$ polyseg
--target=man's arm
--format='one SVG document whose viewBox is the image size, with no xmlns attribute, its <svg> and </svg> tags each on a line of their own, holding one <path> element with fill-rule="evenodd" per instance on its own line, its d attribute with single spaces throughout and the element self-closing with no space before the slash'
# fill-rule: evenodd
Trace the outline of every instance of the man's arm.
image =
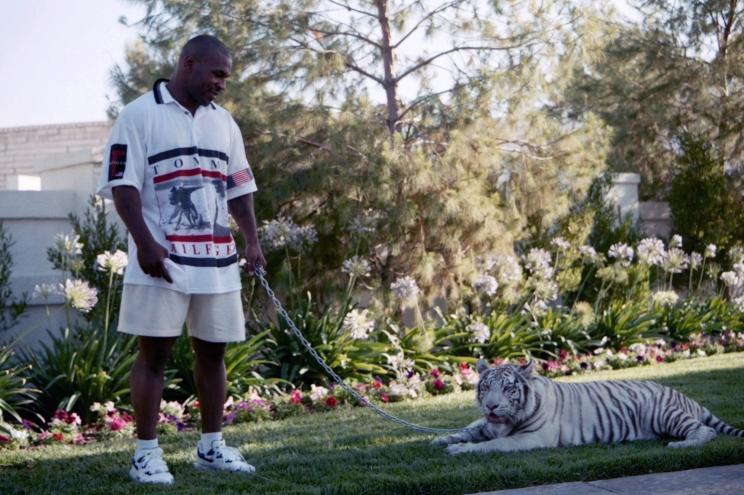
<svg viewBox="0 0 744 495">
<path fill-rule="evenodd" d="M 257 233 L 257 226 L 255 218 L 253 202 L 253 194 L 249 193 L 235 198 L 228 201 L 228 206 L 229 212 L 236 222 L 246 241 L 246 269 L 250 275 L 253 275 L 255 268 L 259 266 L 265 266 L 266 262 L 262 253 Z"/>
<path fill-rule="evenodd" d="M 154 239 L 143 218 L 140 192 L 133 186 L 119 186 L 112 189 L 112 193 L 116 210 L 132 236 L 137 247 L 137 253 L 138 261 L 143 272 L 153 277 L 164 279 L 171 284 L 172 280 L 164 264 L 163 260 L 168 257 L 168 251 Z"/>
</svg>

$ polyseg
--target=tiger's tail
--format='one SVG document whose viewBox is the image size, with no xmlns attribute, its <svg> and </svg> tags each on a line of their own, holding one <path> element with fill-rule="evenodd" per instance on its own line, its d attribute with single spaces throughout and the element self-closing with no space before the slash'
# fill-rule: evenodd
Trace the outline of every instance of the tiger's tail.
<svg viewBox="0 0 744 495">
<path fill-rule="evenodd" d="M 744 429 L 735 428 L 729 425 L 725 422 L 711 413 L 706 408 L 703 423 L 713 428 L 718 432 L 727 435 L 737 437 L 744 437 Z"/>
</svg>

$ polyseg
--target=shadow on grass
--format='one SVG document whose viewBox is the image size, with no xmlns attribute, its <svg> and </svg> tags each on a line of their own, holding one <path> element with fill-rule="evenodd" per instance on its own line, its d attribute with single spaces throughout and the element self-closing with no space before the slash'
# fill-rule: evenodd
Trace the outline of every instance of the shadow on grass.
<svg viewBox="0 0 744 495">
<path fill-rule="evenodd" d="M 288 419 L 284 421 L 235 426 L 227 429 L 226 436 L 231 444 L 238 446 L 258 469 L 258 475 L 250 476 L 197 472 L 191 466 L 196 433 L 164 436 L 161 443 L 177 483 L 172 487 L 147 487 L 129 483 L 127 474 L 131 445 L 130 441 L 108 442 L 86 447 L 59 447 L 14 453 L 0 461 L 0 490 L 3 494 L 100 493 L 114 494 L 165 493 L 424 494 L 458 494 L 559 482 L 592 480 L 744 462 L 744 439 L 721 436 L 699 449 L 668 449 L 662 440 L 509 453 L 473 454 L 450 457 L 441 448 L 429 446 L 430 436 L 402 429 L 376 417 L 368 410 L 346 408 L 337 412 Z M 733 426 L 744 427 L 744 398 L 741 393 L 744 367 L 683 373 L 656 380 L 686 393 Z M 394 413 L 430 426 L 463 426 L 475 418 L 478 412 L 460 402 L 444 400 L 399 404 L 389 407 Z M 471 405 L 473 397 L 467 394 L 467 405 Z"/>
</svg>

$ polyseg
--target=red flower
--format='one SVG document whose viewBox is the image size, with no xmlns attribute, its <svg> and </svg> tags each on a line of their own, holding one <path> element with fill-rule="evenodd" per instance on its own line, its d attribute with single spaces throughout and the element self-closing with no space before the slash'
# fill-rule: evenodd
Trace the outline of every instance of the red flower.
<svg viewBox="0 0 744 495">
<path fill-rule="evenodd" d="M 435 378 L 439 378 L 441 376 L 441 372 L 437 369 L 439 368 L 435 368 L 431 370 L 431 376 Z"/>
<path fill-rule="evenodd" d="M 561 349 L 559 352 L 559 361 L 561 362 L 565 361 L 568 357 L 568 351 L 564 350 L 566 349 Z"/>
<path fill-rule="evenodd" d="M 658 355 L 656 356 L 656 360 L 659 364 L 660 363 L 664 362 L 664 356 L 660 355 Z"/>
<path fill-rule="evenodd" d="M 372 386 L 374 389 L 378 389 L 382 387 L 382 382 L 380 379 L 376 378 L 373 381 Z"/>
<path fill-rule="evenodd" d="M 57 432 L 56 432 L 54 433 L 53 434 L 53 440 L 59 442 L 60 442 L 64 441 L 64 437 L 61 433 Z"/>
<path fill-rule="evenodd" d="M 298 389 L 294 389 L 290 395 L 290 403 L 291 403 L 296 405 L 301 403 L 302 399 L 302 395 L 300 390 Z"/>
<path fill-rule="evenodd" d="M 437 378 L 434 382 L 433 384 L 435 389 L 438 390 L 442 390 L 445 388 L 445 384 L 441 379 Z"/>
<path fill-rule="evenodd" d="M 335 408 L 338 404 L 338 403 L 337 399 L 333 396 L 329 396 L 325 399 L 325 403 L 328 407 Z"/>
<path fill-rule="evenodd" d="M 465 362 L 461 362 L 459 366 L 461 370 L 468 370 L 470 369 L 468 364 Z"/>
<path fill-rule="evenodd" d="M 383 393 L 380 394 L 380 398 L 384 403 L 388 403 L 389 402 L 389 398 L 387 394 Z"/>
<path fill-rule="evenodd" d="M 0 444 L 8 444 L 11 442 L 11 438 L 7 436 L 4 435 L 0 435 Z"/>
<path fill-rule="evenodd" d="M 198 410 L 199 408 L 200 410 L 200 404 L 199 400 L 195 400 L 192 405 L 193 408 Z"/>
</svg>

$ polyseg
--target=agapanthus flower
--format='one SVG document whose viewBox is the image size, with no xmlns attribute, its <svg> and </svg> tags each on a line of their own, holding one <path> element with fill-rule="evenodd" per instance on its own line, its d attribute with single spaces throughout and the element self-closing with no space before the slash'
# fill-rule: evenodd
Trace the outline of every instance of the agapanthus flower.
<svg viewBox="0 0 744 495">
<path fill-rule="evenodd" d="M 474 288 L 479 292 L 488 296 L 492 296 L 495 295 L 498 289 L 498 283 L 495 277 L 488 275 L 482 275 L 475 280 L 473 284 Z"/>
<path fill-rule="evenodd" d="M 291 218 L 279 217 L 270 221 L 264 221 L 263 225 L 258 229 L 259 236 L 263 245 L 270 251 L 279 251 L 285 249 L 290 249 L 296 251 L 302 251 L 307 247 L 317 242 L 317 231 L 311 226 L 299 227 Z"/>
<path fill-rule="evenodd" d="M 666 252 L 663 242 L 659 239 L 655 238 L 645 238 L 639 242 L 636 250 L 639 262 L 653 266 L 661 266 L 663 263 L 665 258 Z"/>
<path fill-rule="evenodd" d="M 97 302 L 97 290 L 86 281 L 78 279 L 66 279 L 64 285 L 60 284 L 60 291 L 64 294 L 66 302 L 68 305 L 84 313 L 88 312 L 94 307 Z"/>
<path fill-rule="evenodd" d="M 597 258 L 597 253 L 595 249 L 591 246 L 587 245 L 583 245 L 579 247 L 579 252 L 582 257 L 585 261 L 590 262 L 594 262 Z"/>
<path fill-rule="evenodd" d="M 117 249 L 114 253 L 105 250 L 104 253 L 97 255 L 96 260 L 96 264 L 99 271 L 113 273 L 118 275 L 122 275 L 128 262 L 128 257 L 126 252 Z"/>
<path fill-rule="evenodd" d="M 693 251 L 690 255 L 690 268 L 695 269 L 702 265 L 703 257 L 700 253 Z"/>
<path fill-rule="evenodd" d="M 484 343 L 488 341 L 490 337 L 490 330 L 488 326 L 481 322 L 474 322 L 469 324 L 466 328 L 471 334 L 469 340 L 475 343 Z"/>
<path fill-rule="evenodd" d="M 567 241 L 562 237 L 558 236 L 558 237 L 553 238 L 550 243 L 559 250 L 566 250 L 570 247 L 570 243 Z"/>
<path fill-rule="evenodd" d="M 720 274 L 720 279 L 727 287 L 732 288 L 738 286 L 740 282 L 739 278 L 736 272 L 732 271 L 727 271 Z"/>
<path fill-rule="evenodd" d="M 670 273 L 680 273 L 687 269 L 689 265 L 689 256 L 680 249 L 675 247 L 668 250 L 663 265 L 665 270 Z"/>
<path fill-rule="evenodd" d="M 673 235 L 670 241 L 669 246 L 675 248 L 682 248 L 683 241 L 681 236 L 677 234 L 676 234 L 674 235 Z"/>
<path fill-rule="evenodd" d="M 396 298 L 403 301 L 414 299 L 419 294 L 419 288 L 415 280 L 411 276 L 398 277 L 391 285 L 390 288 L 393 292 Z"/>
<path fill-rule="evenodd" d="M 674 306 L 678 302 L 679 298 L 678 294 L 674 291 L 658 291 L 653 293 L 652 298 L 652 303 L 662 306 Z"/>
<path fill-rule="evenodd" d="M 344 261 L 342 265 L 342 271 L 356 278 L 364 278 L 369 276 L 371 268 L 370 263 L 364 258 L 356 255 Z"/>
<path fill-rule="evenodd" d="M 632 261 L 634 257 L 634 252 L 633 248 L 624 243 L 614 243 L 610 248 L 608 252 L 608 256 L 612 258 L 616 259 L 624 266 L 629 266 Z"/>
<path fill-rule="evenodd" d="M 534 276 L 548 279 L 553 277 L 553 268 L 551 264 L 551 256 L 547 251 L 537 248 L 531 248 L 526 257 L 525 263 L 530 273 Z"/>
<path fill-rule="evenodd" d="M 35 285 L 33 292 L 33 299 L 41 299 L 45 301 L 49 299 L 53 295 L 61 293 L 54 284 L 43 283 L 41 284 Z"/>
<path fill-rule="evenodd" d="M 374 328 L 375 323 L 369 310 L 365 309 L 361 310 L 353 309 L 346 314 L 343 323 L 343 329 L 354 339 L 359 340 L 366 339 L 370 333 Z"/>
<path fill-rule="evenodd" d="M 717 246 L 714 244 L 708 244 L 705 249 L 704 256 L 706 258 L 715 258 L 717 253 Z"/>
<path fill-rule="evenodd" d="M 60 233 L 55 236 L 55 246 L 57 250 L 69 256 L 76 256 L 81 254 L 83 245 L 80 241 L 79 235 L 73 234 L 68 235 Z"/>
<path fill-rule="evenodd" d="M 499 284 L 505 286 L 513 286 L 521 282 L 523 276 L 522 269 L 518 259 L 516 257 L 509 255 L 495 255 L 490 258 L 485 269 L 488 271 L 492 271 Z"/>
<path fill-rule="evenodd" d="M 381 216 L 381 212 L 370 209 L 367 209 L 359 215 L 353 218 L 350 223 L 348 228 L 349 232 L 355 235 L 368 235 L 375 232 Z"/>
</svg>

